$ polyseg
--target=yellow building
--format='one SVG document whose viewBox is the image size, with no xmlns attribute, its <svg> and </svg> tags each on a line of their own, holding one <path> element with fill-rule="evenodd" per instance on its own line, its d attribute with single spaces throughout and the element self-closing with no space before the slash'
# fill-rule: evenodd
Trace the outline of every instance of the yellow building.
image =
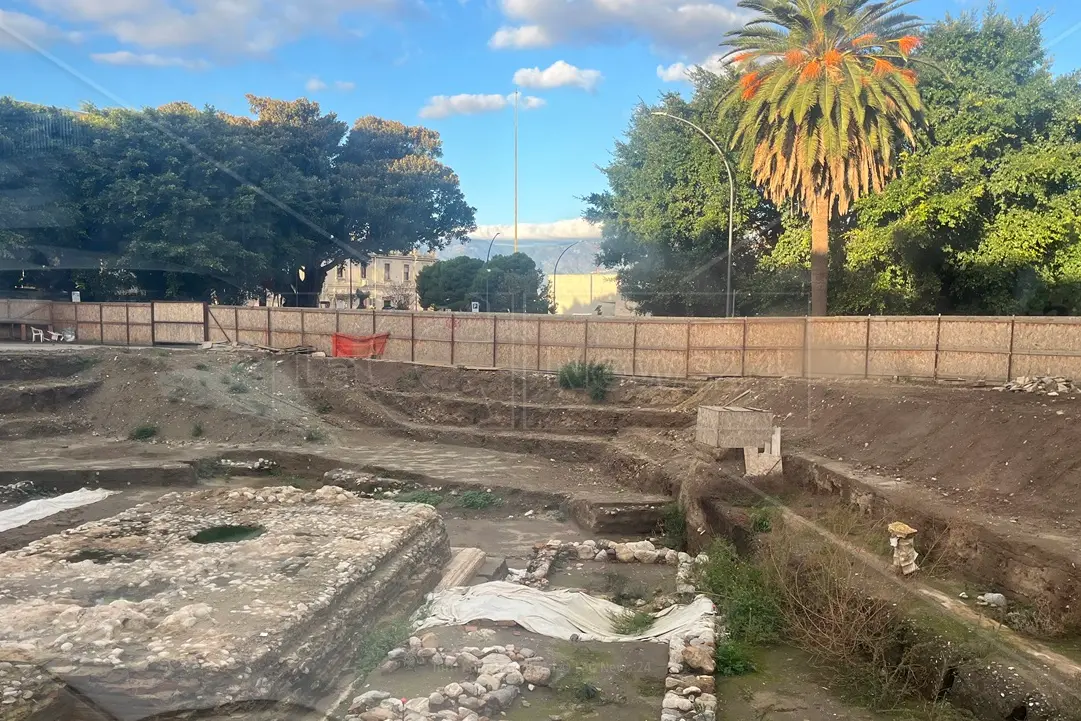
<svg viewBox="0 0 1081 721">
<path fill-rule="evenodd" d="M 603 273 L 561 274 L 549 276 L 549 289 L 555 305 L 557 314 L 617 316 L 634 315 L 633 305 L 619 294 L 616 272 Z"/>
<path fill-rule="evenodd" d="M 327 276 L 320 299 L 320 307 L 345 308 L 364 308 L 414 310 L 419 308 L 416 286 L 416 277 L 421 270 L 437 261 L 435 253 L 423 254 L 414 252 L 410 254 L 389 254 L 372 256 L 367 263 L 351 261 L 335 268 Z M 357 297 L 358 289 L 367 292 L 368 296 L 362 304 Z"/>
</svg>

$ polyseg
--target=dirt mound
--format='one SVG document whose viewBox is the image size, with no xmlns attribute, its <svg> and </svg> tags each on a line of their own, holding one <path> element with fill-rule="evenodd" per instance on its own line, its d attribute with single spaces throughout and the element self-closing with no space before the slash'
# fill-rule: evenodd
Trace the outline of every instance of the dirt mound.
<svg viewBox="0 0 1081 721">
<path fill-rule="evenodd" d="M 736 379 L 715 381 L 702 389 L 696 401 L 717 404 L 746 392 L 737 403 L 773 411 L 784 430 L 784 450 L 802 449 L 924 485 L 940 493 L 944 503 L 978 509 L 1000 518 L 1022 517 L 1051 522 L 1048 532 L 1081 526 L 1081 399 L 1070 396 L 1049 397 L 1032 394 L 1009 394 L 986 389 L 858 381 L 806 381 L 775 379 Z"/>
</svg>

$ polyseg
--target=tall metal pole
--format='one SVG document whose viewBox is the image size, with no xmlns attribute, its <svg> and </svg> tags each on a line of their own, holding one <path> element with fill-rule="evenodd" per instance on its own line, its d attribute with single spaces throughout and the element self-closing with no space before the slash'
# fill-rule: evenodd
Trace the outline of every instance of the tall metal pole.
<svg viewBox="0 0 1081 721">
<path fill-rule="evenodd" d="M 496 239 L 500 234 L 500 232 L 496 232 L 493 236 L 488 247 L 485 261 L 486 281 L 485 312 L 490 312 L 489 297 L 490 267 L 488 269 L 488 263 L 492 247 Z"/>
<path fill-rule="evenodd" d="M 732 263 L 735 191 L 733 173 L 724 153 L 716 142 L 707 132 L 697 125 L 683 118 L 660 111 L 655 111 L 651 115 L 667 117 L 682 123 L 696 130 L 710 142 L 720 157 L 727 172 L 730 189 L 730 196 L 727 271 L 726 292 L 726 307 L 725 311 L 726 317 L 732 317 L 734 313 L 734 296 L 732 292 Z"/>
<path fill-rule="evenodd" d="M 516 88 L 515 94 L 514 115 L 514 247 L 514 253 L 518 253 L 518 123 L 519 101 L 519 92 Z"/>
<path fill-rule="evenodd" d="M 556 298 L 556 282 L 558 271 L 558 265 L 563 256 L 568 250 L 581 242 L 581 239 L 564 248 L 558 256 L 553 269 L 552 286 L 552 298 L 553 304 L 555 304 Z M 591 297 L 592 299 L 592 292 Z"/>
</svg>

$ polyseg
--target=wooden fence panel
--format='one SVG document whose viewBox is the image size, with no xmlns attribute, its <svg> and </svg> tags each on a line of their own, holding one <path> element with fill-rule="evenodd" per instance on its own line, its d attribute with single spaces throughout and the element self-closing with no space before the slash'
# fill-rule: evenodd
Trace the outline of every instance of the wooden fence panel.
<svg viewBox="0 0 1081 721">
<path fill-rule="evenodd" d="M 585 352 L 587 336 L 587 320 L 579 318 L 563 318 L 548 316 L 538 316 L 540 324 L 539 328 L 540 370 L 557 370 L 568 362 L 585 360 Z"/>
<path fill-rule="evenodd" d="M 587 362 L 608 362 L 617 374 L 630 375 L 636 360 L 634 347 L 635 339 L 635 322 L 628 320 L 615 320 L 602 322 L 591 322 L 587 342 Z"/>
<path fill-rule="evenodd" d="M 436 365 L 452 365 L 452 326 L 453 318 L 451 313 L 428 313 L 426 314 L 417 314 L 413 322 L 413 352 L 415 362 Z"/>
<path fill-rule="evenodd" d="M 1008 318 L 969 318 L 943 317 L 937 334 L 939 351 L 936 377 L 981 378 L 991 380 L 1007 380 L 1010 362 L 1009 353 L 1012 321 Z"/>
<path fill-rule="evenodd" d="M 744 323 L 742 319 L 717 321 L 691 321 L 690 330 L 690 348 L 688 362 L 688 373 L 690 377 L 707 377 L 738 376 L 742 375 Z"/>
<path fill-rule="evenodd" d="M 804 352 L 804 319 L 772 318 L 747 318 L 746 323 L 744 375 L 766 377 L 799 376 L 803 374 Z"/>
<path fill-rule="evenodd" d="M 1081 325 L 1076 318 L 1018 318 L 1014 321 L 1011 377 L 1040 375 L 1049 376 L 1063 376 L 1074 379 L 1081 379 Z"/>
<path fill-rule="evenodd" d="M 931 378 L 935 376 L 936 360 L 936 340 L 938 329 L 938 319 L 922 317 L 885 317 L 877 316 L 871 318 L 868 339 L 868 367 L 870 376 L 890 377 L 894 376 Z"/>
<path fill-rule="evenodd" d="M 388 360 L 403 361 L 407 362 L 413 359 L 411 331 L 412 327 L 411 314 L 397 311 L 375 311 L 375 334 L 389 333 L 390 335 L 383 358 Z"/>
<path fill-rule="evenodd" d="M 827 317 L 823 318 L 808 318 L 806 322 L 806 353 L 803 374 L 809 376 L 846 377 L 865 377 L 868 372 L 867 335 L 870 318 L 843 318 Z"/>
<path fill-rule="evenodd" d="M 181 302 L 152 302 L 153 330 L 153 343 L 158 344 L 200 344 L 206 340 L 206 307 L 204 303 Z"/>
<path fill-rule="evenodd" d="M 541 336 L 542 316 L 506 315 L 492 314 L 496 320 L 495 335 L 496 339 L 495 364 L 497 368 L 528 370 L 538 370 L 541 357 L 541 347 L 537 344 Z"/>
<path fill-rule="evenodd" d="M 454 355 L 456 364 L 474 367 L 489 367 L 493 365 L 494 322 L 492 314 L 462 314 L 457 316 L 454 340 Z"/>
</svg>

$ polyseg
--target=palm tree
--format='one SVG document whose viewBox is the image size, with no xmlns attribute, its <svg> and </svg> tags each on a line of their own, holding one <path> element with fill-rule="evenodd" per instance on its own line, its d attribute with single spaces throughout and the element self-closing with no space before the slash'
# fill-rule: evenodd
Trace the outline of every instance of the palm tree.
<svg viewBox="0 0 1081 721">
<path fill-rule="evenodd" d="M 911 54 L 919 45 L 920 18 L 898 11 L 913 0 L 741 0 L 738 5 L 761 14 L 740 30 L 727 33 L 725 45 L 731 49 L 726 56 L 741 74 L 737 88 L 723 101 L 740 115 L 732 145 L 742 149 L 742 160 L 769 198 L 778 204 L 792 199 L 811 215 L 812 315 L 825 315 L 827 306 L 829 223 L 834 210 L 844 215 L 861 195 L 880 191 L 891 175 L 900 143 L 915 144 L 914 130 L 923 123 L 922 106 Z"/>
</svg>

